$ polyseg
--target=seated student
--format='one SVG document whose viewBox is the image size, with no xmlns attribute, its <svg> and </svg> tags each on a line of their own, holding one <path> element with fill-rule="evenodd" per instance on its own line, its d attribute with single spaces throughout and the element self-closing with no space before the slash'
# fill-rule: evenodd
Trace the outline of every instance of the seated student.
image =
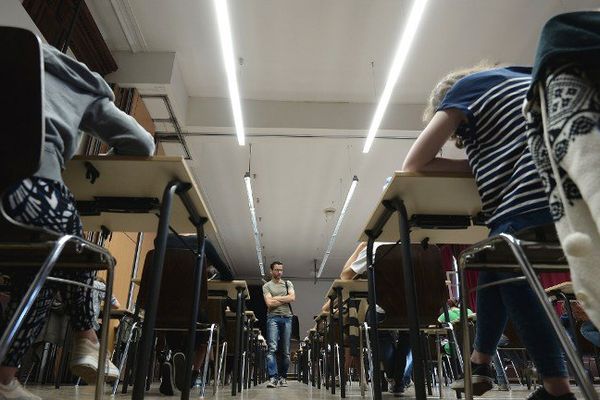
<svg viewBox="0 0 600 400">
<path fill-rule="evenodd" d="M 579 302 L 575 301 L 571 301 L 571 307 L 575 321 L 581 321 L 580 331 L 584 338 L 597 347 L 600 347 L 600 332 L 592 322 L 587 314 L 584 310 Z M 567 314 L 566 308 L 563 305 L 563 315 L 561 315 L 561 320 L 566 329 L 570 327 L 570 323 Z M 571 336 L 571 330 L 567 329 L 569 336 Z M 575 341 L 575 338 L 571 337 L 571 341 Z"/>
<path fill-rule="evenodd" d="M 507 232 L 514 232 L 527 228 L 552 223 L 547 199 L 526 143 L 525 121 L 521 109 L 531 78 L 531 69 L 522 67 L 495 68 L 489 65 L 481 65 L 474 68 L 453 72 L 440 81 L 431 94 L 425 118 L 428 124 L 409 151 L 403 166 L 403 171 L 457 171 L 473 173 L 483 204 L 482 210 L 491 235 Z M 493 377 L 490 365 L 509 316 L 543 377 L 543 385 L 530 395 L 529 399 L 573 399 L 564 358 L 556 335 L 529 285 L 522 283 L 509 283 L 477 290 L 478 319 L 473 352 L 471 356 L 474 394 L 481 395 L 493 387 Z M 456 138 L 457 145 L 465 145 L 468 160 L 455 160 L 436 157 L 445 142 L 452 137 Z M 482 285 L 515 275 L 490 271 L 480 271 L 478 284 Z M 463 379 L 452 384 L 456 391 L 464 391 Z"/>
<path fill-rule="evenodd" d="M 40 168 L 34 175 L 12 186 L 4 195 L 4 209 L 10 217 L 22 223 L 41 227 L 65 234 L 83 235 L 82 227 L 72 194 L 62 181 L 61 174 L 65 164 L 75 154 L 82 136 L 82 131 L 89 132 L 109 144 L 117 155 L 147 156 L 152 155 L 155 149 L 153 138 L 135 120 L 118 109 L 113 103 L 114 95 L 107 83 L 97 74 L 92 72 L 85 66 L 48 45 L 42 45 L 44 62 L 44 85 L 45 139 Z M 75 336 L 70 366 L 73 371 L 89 383 L 94 383 L 98 367 L 99 343 L 93 327 L 95 319 L 91 290 L 71 285 L 59 285 L 63 300 L 68 307 Z M 40 400 L 24 388 L 14 378 L 23 356 L 37 337 L 47 317 L 54 293 L 54 286 L 45 285 L 15 338 L 0 368 L 0 399 Z M 31 274 L 12 274 L 12 290 L 6 318 L 11 318 L 32 281 Z M 52 275 L 92 285 L 94 276 L 92 271 L 72 272 L 54 272 Z M 119 370 L 108 361 L 107 378 L 116 379 Z"/>
<path fill-rule="evenodd" d="M 230 267 L 222 260 L 213 244 L 207 239 L 205 239 L 205 252 L 208 264 L 213 266 L 217 271 L 219 275 L 217 279 L 225 281 L 230 281 L 235 279 Z M 193 234 L 183 235 L 178 236 L 172 233 L 170 233 L 167 238 L 167 248 L 180 249 L 190 249 L 197 252 L 197 235 Z"/>
<path fill-rule="evenodd" d="M 410 383 L 410 378 L 412 371 L 412 362 L 407 363 L 407 359 L 410 355 L 410 346 L 408 333 L 404 332 L 400 332 L 380 331 L 378 337 L 382 354 L 382 359 L 386 374 L 390 380 L 389 391 L 399 396 Z M 367 267 L 366 242 L 361 242 L 357 247 L 345 264 L 340 276 L 341 280 L 352 280 L 366 272 Z M 376 308 L 378 321 L 382 321 L 385 317 L 385 311 L 377 305 Z M 348 368 L 352 360 L 348 347 L 346 350 L 346 360 Z M 374 255 L 378 247 L 388 243 L 380 242 L 375 242 L 373 248 Z M 329 299 L 323 307 L 323 311 L 329 311 Z"/>
<path fill-rule="evenodd" d="M 94 280 L 93 285 L 96 290 L 93 291 L 93 308 L 95 317 L 94 320 L 94 329 L 99 333 L 101 326 L 98 321 L 100 315 L 101 309 L 101 305 L 104 299 L 104 293 L 106 289 L 106 284 L 104 279 L 100 277 L 96 277 Z M 117 298 L 112 294 L 110 304 L 111 308 L 115 308 L 116 309 L 120 307 L 120 304 Z"/>
<path fill-rule="evenodd" d="M 183 389 L 185 377 L 185 356 L 183 352 L 186 348 L 185 334 L 178 332 L 166 332 L 165 337 L 168 350 L 175 352 L 171 360 L 164 354 L 165 360 L 161 366 L 161 384 L 159 388 L 160 393 L 167 395 L 174 395 L 173 383 L 175 383 L 175 387 L 181 391 Z M 217 279 L 228 281 L 233 280 L 234 276 L 230 268 L 223 262 L 215 248 L 207 238 L 205 241 L 205 252 L 207 260 L 207 271 L 216 271 Z M 198 333 L 196 340 L 196 351 L 193 364 L 193 369 L 191 382 L 192 388 L 196 382 L 201 375 L 200 373 L 203 367 L 207 349 L 208 333 L 204 331 Z M 172 249 L 187 249 L 196 251 L 198 243 L 196 234 L 178 236 L 172 233 L 167 236 L 167 248 Z M 208 316 L 201 309 L 198 318 L 198 322 L 203 323 L 208 323 Z M 206 275 L 215 279 L 215 273 Z"/>
</svg>

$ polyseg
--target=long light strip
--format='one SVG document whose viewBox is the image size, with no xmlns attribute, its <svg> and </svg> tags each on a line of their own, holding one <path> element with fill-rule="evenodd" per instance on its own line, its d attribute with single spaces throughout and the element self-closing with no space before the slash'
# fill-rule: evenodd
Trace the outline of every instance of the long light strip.
<svg viewBox="0 0 600 400">
<path fill-rule="evenodd" d="M 239 145 L 245 145 L 245 133 L 236 71 L 236 65 L 234 59 L 234 52 L 229 15 L 228 11 L 227 0 L 214 0 L 216 14 L 224 64 L 226 72 L 229 94 L 237 137 Z"/>
<path fill-rule="evenodd" d="M 413 5 L 408 18 L 407 24 L 403 32 L 390 69 L 385 86 L 373 117 L 363 149 L 363 153 L 368 153 L 371 147 L 384 115 L 389 103 L 393 91 L 405 62 L 413 40 L 422 17 L 428 0 L 414 0 Z"/>
<path fill-rule="evenodd" d="M 255 242 L 256 250 L 261 277 L 264 277 L 264 268 L 262 252 L 262 248 L 260 240 L 260 236 L 257 223 L 256 215 L 253 198 L 253 194 L 251 184 L 251 180 L 250 173 L 248 172 L 244 175 L 244 179 L 248 200 L 248 204 L 251 217 L 254 238 Z"/>
<path fill-rule="evenodd" d="M 317 278 L 320 278 L 332 249 L 336 239 L 343 220 L 358 183 L 358 179 L 357 176 L 354 176 L 349 190 L 344 203 L 336 224 L 334 230 L 330 239 L 322 261 L 319 269 L 317 274 Z"/>
</svg>

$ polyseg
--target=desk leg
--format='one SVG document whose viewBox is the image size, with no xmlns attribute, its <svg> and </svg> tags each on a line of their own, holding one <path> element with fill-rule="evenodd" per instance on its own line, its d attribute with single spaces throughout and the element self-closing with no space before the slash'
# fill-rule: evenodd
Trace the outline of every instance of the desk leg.
<svg viewBox="0 0 600 400">
<path fill-rule="evenodd" d="M 186 358 L 185 367 L 186 367 L 185 374 L 184 386 L 181 392 L 181 400 L 188 400 L 190 396 L 192 371 L 193 361 L 195 357 L 196 337 L 197 324 L 200 302 L 201 290 L 204 267 L 205 245 L 204 230 L 202 225 L 197 227 L 197 236 L 199 253 L 196 259 L 196 264 L 194 270 L 194 278 L 193 299 L 192 308 L 188 330 Z"/>
<path fill-rule="evenodd" d="M 329 341 L 330 347 L 329 345 L 330 360 L 331 360 L 329 369 L 330 377 L 331 393 L 335 396 L 335 389 L 336 385 L 335 378 L 336 374 L 335 373 L 335 357 L 333 327 L 334 297 L 330 297 L 330 308 L 328 328 L 329 328 Z"/>
<path fill-rule="evenodd" d="M 164 191 L 161 206 L 157 235 L 155 242 L 155 251 L 152 263 L 146 302 L 144 323 L 142 329 L 142 333 L 137 352 L 138 360 L 135 372 L 135 378 L 132 396 L 133 400 L 141 400 L 144 398 L 147 375 L 153 349 L 153 343 L 154 331 L 156 320 L 156 315 L 161 282 L 166 248 L 167 236 L 169 232 L 169 222 L 171 214 L 171 207 L 173 198 L 175 193 L 179 188 L 180 182 L 175 181 L 168 184 Z"/>
<path fill-rule="evenodd" d="M 401 199 L 394 203 L 399 214 L 399 219 L 400 235 L 402 247 L 402 256 L 404 267 L 405 295 L 409 321 L 411 347 L 413 356 L 414 364 L 415 394 L 417 399 L 426 399 L 424 369 L 424 361 L 420 337 L 416 289 L 414 274 L 411 255 L 411 247 L 409 227 L 407 212 L 404 204 Z"/>
<path fill-rule="evenodd" d="M 563 300 L 568 317 L 569 321 L 569 329 L 574 342 L 575 348 L 579 357 L 581 357 L 583 353 L 582 353 L 580 344 L 576 332 L 577 328 L 576 321 L 574 317 L 570 301 L 566 295 L 561 290 L 555 295 L 559 298 Z"/>
<path fill-rule="evenodd" d="M 369 325 L 372 333 L 369 336 L 371 342 L 371 346 L 373 369 L 371 378 L 372 380 L 373 396 L 374 400 L 381 400 L 382 396 L 381 383 L 381 376 L 379 356 L 378 323 L 376 309 L 376 293 L 375 276 L 373 262 L 373 254 L 374 238 L 370 237 L 367 243 L 367 258 L 368 296 L 368 303 Z"/>
<path fill-rule="evenodd" d="M 339 368 L 340 370 L 340 392 L 341 398 L 345 398 L 345 384 L 346 382 L 345 375 L 346 377 L 345 364 L 344 332 L 343 313 L 343 302 L 342 289 L 343 288 L 339 287 L 335 289 L 337 297 L 338 307 L 338 318 L 339 334 L 340 364 Z"/>
<path fill-rule="evenodd" d="M 245 297 L 242 293 L 241 300 L 241 328 L 239 333 L 240 337 L 240 347 L 241 351 L 240 355 L 244 355 L 244 358 L 241 358 L 239 362 L 238 373 L 238 392 L 241 393 L 244 386 L 244 376 L 245 378 L 244 367 L 245 367 L 244 362 L 247 356 L 245 345 L 245 330 L 246 326 L 245 309 Z"/>
<path fill-rule="evenodd" d="M 234 358 L 232 368 L 231 391 L 231 395 L 235 396 L 237 392 L 239 375 L 239 371 L 241 344 L 241 331 L 242 309 L 242 303 L 243 289 L 239 287 L 237 293 L 236 316 L 236 321 L 234 349 Z"/>
</svg>

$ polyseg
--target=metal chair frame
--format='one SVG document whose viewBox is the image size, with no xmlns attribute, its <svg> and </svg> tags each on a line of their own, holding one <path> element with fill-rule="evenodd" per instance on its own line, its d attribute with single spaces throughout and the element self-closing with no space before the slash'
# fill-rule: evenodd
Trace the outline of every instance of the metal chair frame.
<svg viewBox="0 0 600 400">
<path fill-rule="evenodd" d="M 521 240 L 514 236 L 503 232 L 480 242 L 463 251 L 459 258 L 459 268 L 461 291 L 463 299 L 460 309 L 462 321 L 467 320 L 468 295 L 469 291 L 465 277 L 466 269 L 478 269 L 491 268 L 501 270 L 514 270 L 517 266 L 525 276 L 507 279 L 481 286 L 478 288 L 526 280 L 535 294 L 558 337 L 560 343 L 572 367 L 577 381 L 586 399 L 591 400 L 598 400 L 598 396 L 588 378 L 580 359 L 577 354 L 558 318 L 544 290 L 536 276 L 536 270 L 551 270 L 568 269 L 567 265 L 560 267 L 550 264 L 538 264 L 535 268 L 529 261 L 525 249 L 548 250 L 561 250 L 560 245 L 553 243 L 545 243 L 525 240 Z M 480 252 L 493 250 L 500 245 L 507 245 L 517 263 L 490 264 L 485 262 L 469 265 L 470 261 Z M 471 364 L 467 358 L 470 354 L 469 335 L 467 324 L 463 324 L 463 368 L 464 372 L 465 396 L 467 400 L 472 399 L 472 389 Z"/>
</svg>

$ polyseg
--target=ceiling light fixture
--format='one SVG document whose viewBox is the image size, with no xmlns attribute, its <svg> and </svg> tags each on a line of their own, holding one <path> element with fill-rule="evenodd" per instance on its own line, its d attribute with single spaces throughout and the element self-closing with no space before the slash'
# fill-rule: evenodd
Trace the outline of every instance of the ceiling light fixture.
<svg viewBox="0 0 600 400">
<path fill-rule="evenodd" d="M 336 239 L 339 230 L 348 208 L 350 202 L 353 196 L 358 183 L 358 179 L 356 175 L 352 178 L 352 182 L 344 203 L 336 224 L 334 230 L 330 239 L 322 261 L 317 274 L 315 278 L 320 278 L 332 249 Z"/>
<path fill-rule="evenodd" d="M 363 153 L 368 153 L 371 147 L 388 105 L 393 91 L 405 62 L 411 45 L 422 17 L 428 0 L 414 0 L 412 8 L 410 12 L 406 26 L 400 39 L 388 76 L 386 83 L 373 117 L 363 149 Z"/>
<path fill-rule="evenodd" d="M 227 0 L 214 0 L 215 9 L 217 18 L 220 39 L 228 86 L 230 101 L 239 145 L 245 145 L 245 135 L 241 105 L 236 70 L 230 21 L 228 11 Z"/>
<path fill-rule="evenodd" d="M 247 194 L 249 210 L 250 211 L 253 233 L 254 238 L 255 242 L 256 250 L 261 277 L 264 277 L 264 268 L 262 252 L 262 248 L 260 240 L 260 234 L 259 234 L 257 221 L 253 198 L 253 194 L 252 189 L 250 172 L 246 172 L 244 176 L 244 180 Z"/>
</svg>

